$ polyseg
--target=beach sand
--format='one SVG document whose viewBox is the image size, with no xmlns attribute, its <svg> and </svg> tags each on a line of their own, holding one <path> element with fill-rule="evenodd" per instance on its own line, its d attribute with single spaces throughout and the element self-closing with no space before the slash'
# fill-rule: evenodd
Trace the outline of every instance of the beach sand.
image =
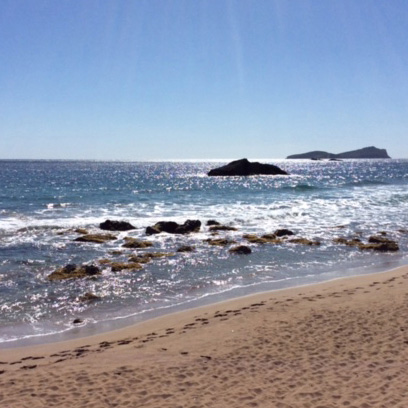
<svg viewBox="0 0 408 408">
<path fill-rule="evenodd" d="M 27 407 L 189 407 L 241 407 L 316 408 L 345 407 L 373 408 L 408 407 L 408 266 L 388 272 L 338 280 L 315 285 L 259 294 L 159 318 L 121 330 L 67 342 L 17 349 L 0 349 L 0 406 L 4 408 Z"/>
</svg>

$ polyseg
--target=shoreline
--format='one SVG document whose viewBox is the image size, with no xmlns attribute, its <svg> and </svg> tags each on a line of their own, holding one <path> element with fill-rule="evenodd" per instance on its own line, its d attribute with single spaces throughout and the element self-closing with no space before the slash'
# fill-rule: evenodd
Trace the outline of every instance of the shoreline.
<svg viewBox="0 0 408 408">
<path fill-rule="evenodd" d="M 0 343 L 0 350 L 7 350 L 8 352 L 14 350 L 21 350 L 39 347 L 49 347 L 54 345 L 86 342 L 87 339 L 95 339 L 97 340 L 124 332 L 131 331 L 150 323 L 158 322 L 162 319 L 166 319 L 195 313 L 207 309 L 216 309 L 219 307 L 228 307 L 229 304 L 241 303 L 248 299 L 248 301 L 256 301 L 264 296 L 270 296 L 288 293 L 302 289 L 317 289 L 321 286 L 331 285 L 333 283 L 367 277 L 369 279 L 378 275 L 392 273 L 407 268 L 408 272 L 408 264 L 403 264 L 389 269 L 349 275 L 347 276 L 342 275 L 320 280 L 322 276 L 318 276 L 319 280 L 296 285 L 284 286 L 277 288 L 254 291 L 251 290 L 252 286 L 234 288 L 225 292 L 211 294 L 202 298 L 193 300 L 189 303 L 195 304 L 195 306 L 184 308 L 185 304 L 169 306 L 169 309 L 175 309 L 167 313 L 160 313 L 160 310 L 153 310 L 142 313 L 154 315 L 152 317 L 148 317 L 132 323 L 124 323 L 125 319 L 129 321 L 134 320 L 134 316 L 130 316 L 118 319 L 119 324 L 115 325 L 113 329 L 98 330 L 92 333 L 92 329 L 88 331 L 86 327 L 82 326 L 73 327 L 71 330 L 78 333 L 66 333 L 48 334 L 43 336 L 17 340 L 8 342 Z M 229 297 L 223 297 L 227 293 L 233 292 L 241 293 L 240 295 Z M 51 338 L 55 337 L 58 340 L 44 341 L 36 341 L 44 338 Z M 300 281 L 304 281 L 308 278 L 302 277 L 298 277 L 293 280 Z M 78 334 L 80 330 L 91 332 L 91 334 Z M 264 283 L 259 283 L 255 285 L 261 287 Z M 281 282 L 283 284 L 289 282 L 286 280 Z M 27 344 L 17 345 L 20 343 L 31 343 Z M 267 287 L 271 282 L 266 282 Z M 107 323 L 112 328 L 111 322 Z M 210 299 L 220 299 L 215 301 Z"/>
<path fill-rule="evenodd" d="M 9 407 L 78 406 L 89 407 L 134 406 L 155 407 L 198 406 L 230 407 L 257 406 L 301 407 L 305 408 L 349 406 L 362 407 L 405 407 L 408 403 L 406 384 L 408 377 L 408 265 L 388 271 L 338 279 L 311 285 L 260 293 L 152 319 L 120 330 L 65 342 L 10 349 L 0 349 L 0 405 Z"/>
<path fill-rule="evenodd" d="M 309 276 L 300 276 L 280 281 L 264 282 L 259 282 L 252 285 L 237 287 L 218 293 L 213 293 L 175 305 L 145 311 L 134 315 L 130 315 L 107 321 L 101 321 L 87 325 L 78 325 L 61 332 L 35 336 L 8 341 L 0 342 L 0 351 L 44 346 L 75 341 L 84 341 L 88 338 L 95 338 L 101 336 L 109 336 L 110 333 L 114 333 L 133 328 L 148 322 L 178 314 L 186 313 L 201 309 L 247 298 L 254 297 L 264 294 L 273 294 L 277 292 L 323 284 L 345 279 L 349 279 L 385 273 L 401 268 L 408 267 L 408 263 L 395 262 L 391 269 L 384 269 L 384 266 L 371 266 L 368 271 L 364 271 L 364 267 L 350 269 L 351 273 L 338 275 L 338 271 L 316 275 L 311 281 Z M 327 275 L 334 275 L 328 279 Z M 298 283 L 293 285 L 293 281 Z"/>
</svg>

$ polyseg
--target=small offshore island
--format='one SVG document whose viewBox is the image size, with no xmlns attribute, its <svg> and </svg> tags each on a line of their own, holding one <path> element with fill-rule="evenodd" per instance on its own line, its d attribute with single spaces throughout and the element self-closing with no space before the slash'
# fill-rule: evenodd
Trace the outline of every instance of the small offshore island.
<svg viewBox="0 0 408 408">
<path fill-rule="evenodd" d="M 226 165 L 218 168 L 213 169 L 208 172 L 208 176 L 240 176 L 263 175 L 288 175 L 287 172 L 274 165 L 269 164 L 265 164 L 257 162 L 250 162 L 246 158 L 234 161 L 233 161 Z"/>
<path fill-rule="evenodd" d="M 324 151 L 313 151 L 305 153 L 287 156 L 287 159 L 313 159 L 317 160 L 324 159 L 388 159 L 392 158 L 387 153 L 386 149 L 380 149 L 373 146 L 363 148 L 338 154 L 329 153 Z"/>
</svg>

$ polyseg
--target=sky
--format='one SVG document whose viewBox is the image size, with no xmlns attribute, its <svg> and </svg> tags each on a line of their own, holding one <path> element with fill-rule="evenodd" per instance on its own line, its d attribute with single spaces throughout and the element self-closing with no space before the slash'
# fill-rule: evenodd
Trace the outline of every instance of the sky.
<svg viewBox="0 0 408 408">
<path fill-rule="evenodd" d="M 111 0 L 0 0 L 0 159 L 61 159 L 132 160 L 274 158 L 315 150 L 337 153 L 373 145 L 387 150 L 392 158 L 408 158 L 408 3 L 404 0 L 372 1 L 356 0 Z"/>
</svg>

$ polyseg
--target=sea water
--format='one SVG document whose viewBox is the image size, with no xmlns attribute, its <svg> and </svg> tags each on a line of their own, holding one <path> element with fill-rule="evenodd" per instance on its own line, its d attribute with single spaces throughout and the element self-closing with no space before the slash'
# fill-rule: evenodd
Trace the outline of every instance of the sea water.
<svg viewBox="0 0 408 408">
<path fill-rule="evenodd" d="M 287 171 L 289 176 L 207 177 L 208 170 L 226 163 L 208 162 L 117 162 L 67 161 L 3 161 L 0 168 L 0 346 L 22 345 L 96 333 L 139 321 L 161 314 L 259 291 L 270 290 L 392 268 L 408 262 L 408 160 L 347 160 L 341 161 L 265 160 Z M 144 252 L 122 248 L 126 236 L 152 241 L 154 245 L 149 251 L 171 252 L 174 256 L 156 259 L 138 271 L 112 272 L 109 266 L 100 264 L 99 260 L 126 261 L 131 254 Z M 77 228 L 85 228 L 91 233 L 103 233 L 98 225 L 107 219 L 128 221 L 137 228 L 127 232 L 114 232 L 118 239 L 102 244 L 75 242 Z M 366 251 L 332 242 L 337 237 L 360 237 L 363 241 L 383 230 L 388 238 L 398 241 L 400 248 L 399 252 L 385 253 Z M 287 243 L 276 245 L 248 244 L 242 235 L 271 233 L 280 228 L 289 228 L 299 237 L 321 242 L 319 247 Z M 221 232 L 219 236 L 251 246 L 251 255 L 236 255 L 228 252 L 229 247 L 212 247 L 205 240 L 212 237 L 206 223 L 211 218 L 238 231 Z M 198 219 L 203 223 L 200 232 L 186 235 L 162 234 L 146 237 L 145 228 L 159 221 L 175 221 L 181 223 L 188 219 Z M 98 265 L 103 273 L 96 277 L 51 282 L 46 277 L 56 269 L 72 263 Z M 191 253 L 175 253 L 180 245 L 192 245 L 196 250 Z M 93 302 L 80 301 L 85 292 L 95 294 L 100 299 Z M 73 324 L 75 318 L 83 322 L 78 325 Z"/>
</svg>

